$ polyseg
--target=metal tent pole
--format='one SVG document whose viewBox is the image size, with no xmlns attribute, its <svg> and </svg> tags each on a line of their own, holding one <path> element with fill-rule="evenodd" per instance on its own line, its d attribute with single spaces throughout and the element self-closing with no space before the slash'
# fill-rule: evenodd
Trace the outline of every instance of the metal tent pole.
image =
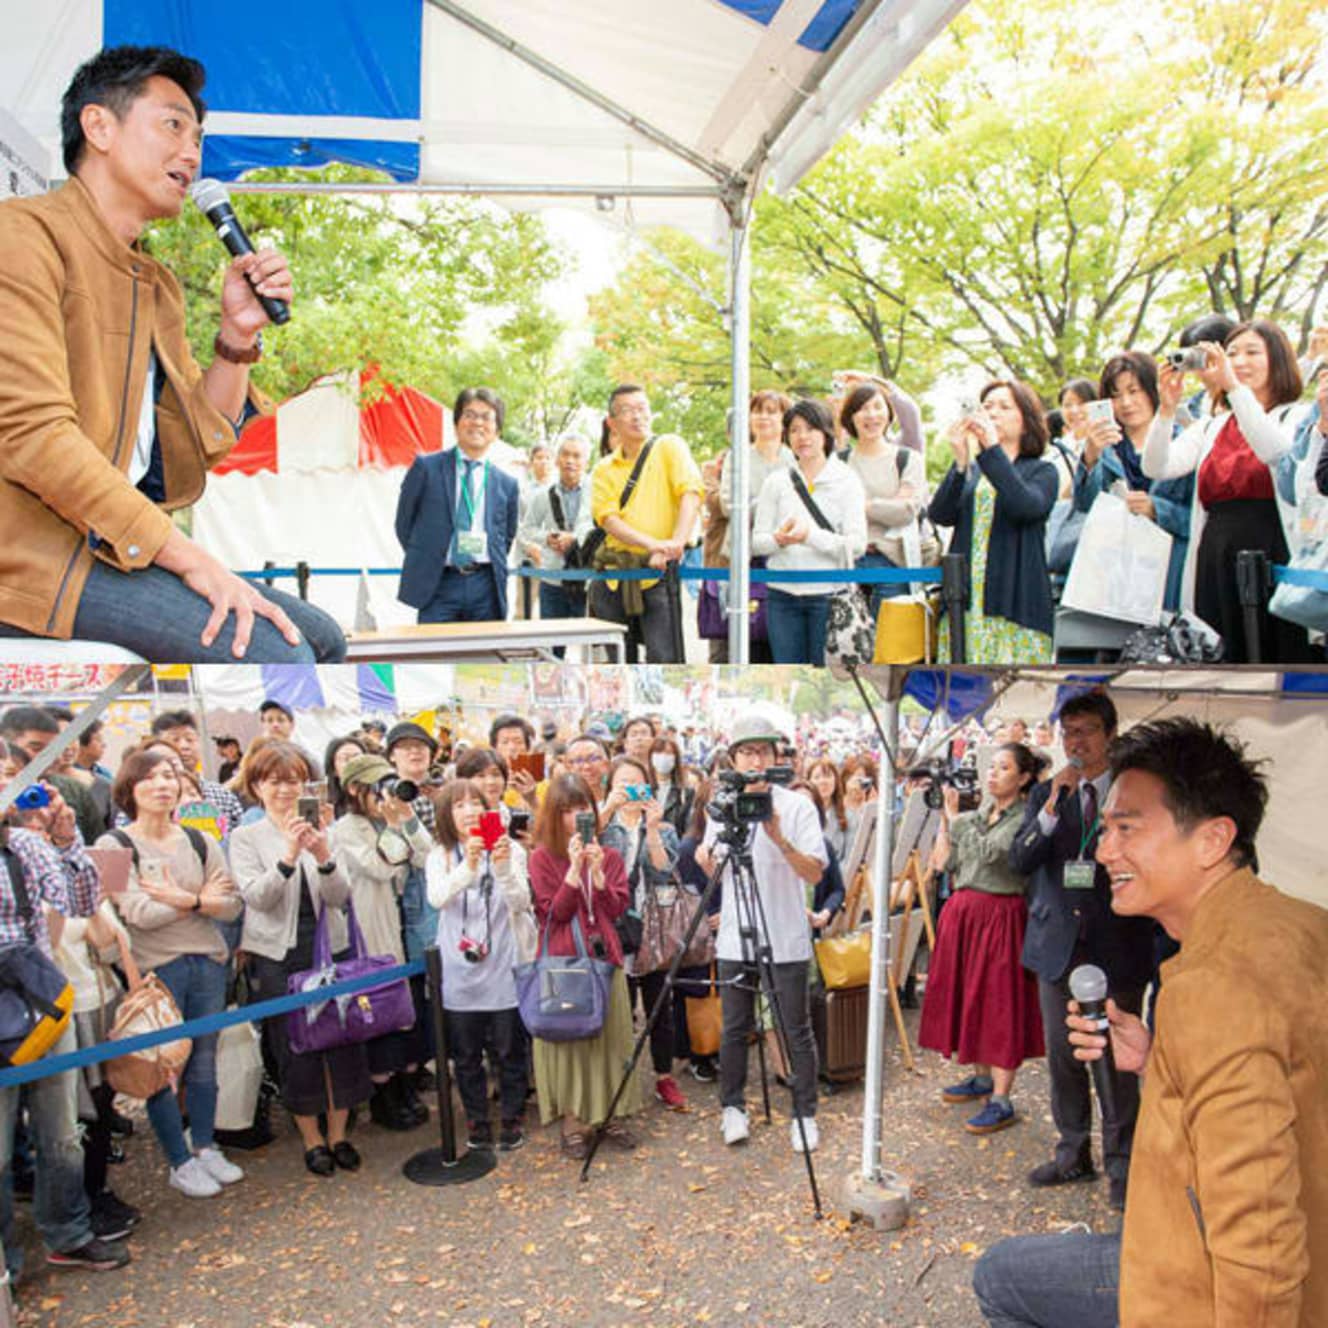
<svg viewBox="0 0 1328 1328">
<path fill-rule="evenodd" d="M 729 437 L 729 469 L 731 505 L 730 535 L 730 578 L 727 601 L 729 606 L 728 629 L 730 664 L 745 666 L 750 663 L 750 524 L 749 520 L 750 462 L 748 415 L 750 346 L 750 235 L 746 211 L 731 210 L 730 287 L 731 402 Z"/>
<path fill-rule="evenodd" d="M 891 744 L 881 761 L 872 885 L 872 959 L 870 980 L 861 1164 L 858 1172 L 848 1176 L 844 1191 L 850 1214 L 884 1230 L 900 1228 L 908 1222 L 910 1191 L 900 1177 L 884 1168 L 882 1159 L 885 1047 L 889 1031 L 888 1004 L 891 975 L 891 940 L 889 907 L 896 812 L 896 778 L 890 752 L 899 750 L 900 691 L 903 670 L 890 668 L 884 726 Z"/>
</svg>

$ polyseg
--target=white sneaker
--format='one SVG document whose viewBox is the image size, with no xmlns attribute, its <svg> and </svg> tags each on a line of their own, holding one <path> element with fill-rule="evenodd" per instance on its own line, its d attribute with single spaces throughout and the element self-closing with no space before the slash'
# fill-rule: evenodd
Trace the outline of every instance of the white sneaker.
<svg viewBox="0 0 1328 1328">
<path fill-rule="evenodd" d="M 221 1185 L 209 1172 L 198 1157 L 190 1157 L 188 1161 L 180 1166 L 170 1170 L 169 1179 L 170 1185 L 189 1197 L 202 1198 L 215 1196 L 221 1192 Z"/>
<path fill-rule="evenodd" d="M 223 1185 L 233 1184 L 245 1178 L 243 1170 L 228 1160 L 219 1149 L 214 1146 L 200 1150 L 196 1156 L 197 1160 L 211 1178 Z"/>
<path fill-rule="evenodd" d="M 747 1113 L 743 1109 L 735 1107 L 724 1107 L 722 1115 L 722 1131 L 725 1144 L 733 1145 L 747 1141 L 749 1137 L 749 1123 Z"/>
<path fill-rule="evenodd" d="M 806 1151 L 811 1152 L 816 1150 L 819 1144 L 819 1131 L 815 1117 L 801 1118 L 801 1130 L 799 1126 L 799 1119 L 795 1118 L 791 1123 L 791 1139 L 792 1147 L 795 1152 L 804 1152 L 803 1144 L 804 1136 L 806 1143 Z"/>
</svg>

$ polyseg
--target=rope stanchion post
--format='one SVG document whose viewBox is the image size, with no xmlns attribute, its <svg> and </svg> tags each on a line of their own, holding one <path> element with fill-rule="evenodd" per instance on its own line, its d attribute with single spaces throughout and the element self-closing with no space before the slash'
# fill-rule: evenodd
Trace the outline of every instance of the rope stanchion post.
<svg viewBox="0 0 1328 1328">
<path fill-rule="evenodd" d="M 297 592 L 300 599 L 307 603 L 310 579 L 310 568 L 307 561 L 299 560 L 296 565 Z"/>
<path fill-rule="evenodd" d="M 666 595 L 670 608 L 670 623 L 673 657 L 676 662 L 684 663 L 686 659 L 684 629 L 683 625 L 681 585 L 678 564 L 671 561 L 666 565 L 665 576 Z"/>
<path fill-rule="evenodd" d="M 965 582 L 966 558 L 961 554 L 950 553 L 942 557 L 942 599 L 950 625 L 950 663 L 961 665 L 966 663 L 966 630 L 967 588 Z"/>
<path fill-rule="evenodd" d="M 1262 664 L 1259 625 L 1259 610 L 1267 601 L 1272 589 L 1270 563 L 1263 550 L 1240 550 L 1237 555 L 1237 588 L 1242 614 L 1247 663 Z"/>
<path fill-rule="evenodd" d="M 275 578 L 273 574 L 276 569 L 276 565 L 273 560 L 269 559 L 264 561 L 263 568 L 263 575 L 261 579 L 270 588 L 274 586 Z"/>
<path fill-rule="evenodd" d="M 442 989 L 442 968 L 440 950 L 435 945 L 427 948 L 425 954 L 425 974 L 433 1029 L 436 1064 L 435 1074 L 439 1112 L 440 1147 L 424 1150 L 414 1155 L 403 1164 L 402 1174 L 413 1183 L 434 1187 L 450 1186 L 479 1179 L 495 1168 L 496 1158 L 492 1151 L 469 1149 L 458 1158 L 456 1142 L 456 1121 L 452 1100 L 452 1087 Z"/>
</svg>

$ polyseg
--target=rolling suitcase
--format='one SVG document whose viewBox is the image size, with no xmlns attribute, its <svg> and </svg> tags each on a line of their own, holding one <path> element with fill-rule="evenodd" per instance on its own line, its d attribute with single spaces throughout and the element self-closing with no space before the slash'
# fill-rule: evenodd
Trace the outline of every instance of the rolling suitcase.
<svg viewBox="0 0 1328 1328">
<path fill-rule="evenodd" d="M 817 1048 L 821 1077 L 835 1083 L 848 1083 L 862 1078 L 865 1071 L 869 998 L 869 987 L 865 985 L 851 988 L 828 990 L 818 984 L 811 991 L 812 1022 Z"/>
</svg>

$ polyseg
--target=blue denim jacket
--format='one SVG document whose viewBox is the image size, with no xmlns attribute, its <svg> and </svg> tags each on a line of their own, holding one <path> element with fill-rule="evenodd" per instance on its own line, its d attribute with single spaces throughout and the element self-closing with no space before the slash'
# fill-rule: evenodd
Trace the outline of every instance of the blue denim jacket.
<svg viewBox="0 0 1328 1328">
<path fill-rule="evenodd" d="M 629 873 L 629 877 L 636 881 L 642 881 L 652 887 L 664 886 L 675 882 L 679 853 L 679 840 L 675 829 L 666 820 L 660 823 L 660 836 L 668 858 L 668 865 L 663 869 L 658 869 L 650 862 L 648 852 L 642 860 L 643 871 Z M 599 837 L 601 847 L 614 849 L 622 856 L 625 864 L 629 859 L 629 848 L 632 832 L 615 818 L 604 828 Z M 638 887 L 633 889 L 631 906 L 639 911 L 640 892 Z M 644 826 L 644 817 L 635 833 L 639 836 Z M 641 852 L 646 852 L 643 844 Z"/>
</svg>

